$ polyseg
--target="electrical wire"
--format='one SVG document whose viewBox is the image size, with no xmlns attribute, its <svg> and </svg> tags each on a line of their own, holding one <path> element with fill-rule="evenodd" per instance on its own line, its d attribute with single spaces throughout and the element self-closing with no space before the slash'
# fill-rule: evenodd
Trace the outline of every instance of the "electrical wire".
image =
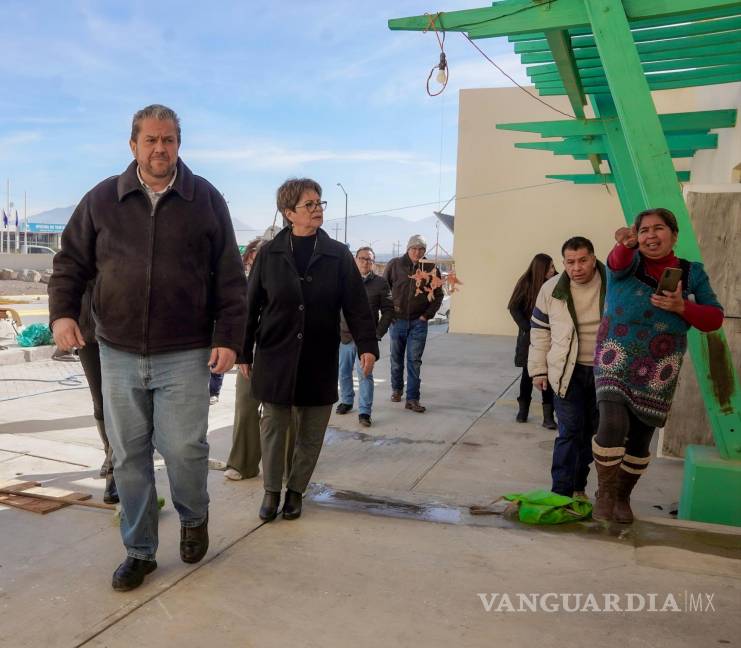
<svg viewBox="0 0 741 648">
<path fill-rule="evenodd" d="M 529 91 L 508 74 L 487 55 L 466 33 L 461 33 L 464 37 L 479 53 L 501 73 L 511 81 L 516 86 L 532 98 L 554 111 L 569 118 L 576 119 L 575 115 L 564 112 Z"/>
<path fill-rule="evenodd" d="M 529 189 L 560 184 L 570 181 L 564 180 L 557 180 L 555 181 L 517 187 L 513 187 L 495 191 L 458 197 L 454 196 L 443 206 L 443 210 L 454 198 L 457 200 L 464 200 Z M 438 205 L 440 201 L 433 201 L 431 202 L 421 203 L 375 211 L 348 215 L 348 218 L 353 218 L 376 215 L 422 207 Z M 324 219 L 324 223 L 335 221 L 345 220 L 344 217 L 330 219 Z"/>
<path fill-rule="evenodd" d="M 441 39 L 437 23 L 443 15 L 442 11 L 433 15 L 426 13 L 429 23 L 427 27 L 422 30 L 424 34 L 433 29 L 441 51 L 439 64 L 431 69 L 427 79 L 426 86 L 427 94 L 433 97 L 442 94 L 448 84 L 449 76 L 449 66 L 444 49 L 446 32 L 441 23 L 442 37 Z M 486 24 L 536 8 L 542 5 L 532 4 L 502 15 L 483 20 L 457 26 L 456 28 L 481 55 L 503 75 L 517 87 L 529 96 L 557 113 L 571 118 L 576 116 L 560 110 L 529 91 L 506 72 L 475 43 L 465 31 L 475 26 Z M 445 80 L 439 91 L 435 93 L 430 92 L 429 86 L 431 77 L 437 68 L 445 73 Z M 552 3 L 558 0 L 548 0 L 548 8 L 550 9 Z"/>
</svg>

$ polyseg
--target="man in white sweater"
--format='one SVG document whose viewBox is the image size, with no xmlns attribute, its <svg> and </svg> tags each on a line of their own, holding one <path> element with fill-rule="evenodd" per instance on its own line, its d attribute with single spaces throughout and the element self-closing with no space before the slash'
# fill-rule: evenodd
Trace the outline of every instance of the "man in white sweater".
<svg viewBox="0 0 741 648">
<path fill-rule="evenodd" d="M 586 238 L 577 236 L 565 241 L 562 250 L 565 273 L 556 276 L 544 283 L 537 298 L 531 321 L 531 344 L 528 361 L 528 371 L 536 388 L 544 390 L 549 382 L 554 392 L 554 406 L 558 420 L 558 436 L 554 445 L 552 465 L 552 492 L 568 496 L 585 496 L 587 477 L 592 459 L 591 439 L 596 432 L 598 421 L 593 370 L 593 363 L 597 335 L 603 312 L 606 281 L 604 265 L 595 258 L 593 244 Z"/>
</svg>

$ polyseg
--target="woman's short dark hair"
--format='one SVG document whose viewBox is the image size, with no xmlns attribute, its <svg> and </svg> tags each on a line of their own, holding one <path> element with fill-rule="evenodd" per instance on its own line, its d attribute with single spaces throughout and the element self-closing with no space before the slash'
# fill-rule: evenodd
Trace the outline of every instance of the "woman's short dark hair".
<svg viewBox="0 0 741 648">
<path fill-rule="evenodd" d="M 575 251 L 584 248 L 586 248 L 589 254 L 594 254 L 594 248 L 592 242 L 587 238 L 580 236 L 576 236 L 569 239 L 563 244 L 561 252 L 563 257 L 566 250 L 570 250 Z"/>
<path fill-rule="evenodd" d="M 287 210 L 294 210 L 301 196 L 304 192 L 314 190 L 321 198 L 322 192 L 321 186 L 317 182 L 312 179 L 306 178 L 290 178 L 283 183 L 277 190 L 276 195 L 277 208 L 284 217 Z"/>
<path fill-rule="evenodd" d="M 678 225 L 676 217 L 670 210 L 663 208 L 654 208 L 652 209 L 644 210 L 637 215 L 634 222 L 635 229 L 638 231 L 644 218 L 650 215 L 655 215 L 661 218 L 665 224 L 669 227 L 672 232 L 678 235 Z"/>
<path fill-rule="evenodd" d="M 245 248 L 244 252 L 242 256 L 242 261 L 246 264 L 249 260 L 250 255 L 257 252 L 259 248 L 264 241 L 261 237 L 258 237 L 249 242 Z"/>
</svg>

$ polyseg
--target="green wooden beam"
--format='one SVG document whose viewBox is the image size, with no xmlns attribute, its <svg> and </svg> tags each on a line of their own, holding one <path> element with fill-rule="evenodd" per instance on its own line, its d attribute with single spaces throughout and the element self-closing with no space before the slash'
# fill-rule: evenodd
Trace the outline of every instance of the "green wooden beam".
<svg viewBox="0 0 741 648">
<path fill-rule="evenodd" d="M 674 85 L 670 87 L 682 87 L 695 85 L 695 80 L 705 80 L 712 79 L 719 83 L 735 81 L 741 79 L 741 64 L 721 66 L 710 68 L 690 69 L 679 71 L 656 73 L 645 75 L 651 90 L 666 88 L 668 83 L 679 82 L 680 85 Z M 606 86 L 606 76 L 588 76 L 583 79 L 583 86 L 586 92 L 595 93 L 595 88 Z M 564 84 L 558 79 L 549 78 L 545 80 L 538 80 L 535 85 L 538 89 L 553 88 L 564 88 Z"/>
<path fill-rule="evenodd" d="M 596 119 L 563 120 L 517 123 L 506 123 L 496 124 L 497 129 L 513 131 L 538 133 L 543 137 L 577 137 L 591 135 L 603 135 L 605 131 L 605 117 Z M 732 127 L 736 126 L 737 114 L 737 109 L 718 110 L 664 114 L 659 116 L 661 126 L 664 133 L 687 131 L 697 131 Z"/>
<path fill-rule="evenodd" d="M 690 14 L 672 15 L 666 15 L 658 18 L 637 20 L 631 20 L 630 23 L 631 30 L 662 26 L 666 26 L 688 22 L 702 21 L 725 17 L 738 15 L 741 11 L 738 7 L 731 6 L 717 9 L 695 12 Z M 541 32 L 532 32 L 528 33 L 514 34 L 507 37 L 509 41 L 514 42 L 543 39 L 545 35 Z M 574 36 L 592 34 L 591 28 L 574 28 L 569 30 L 570 34 Z"/>
<path fill-rule="evenodd" d="M 660 60 L 680 57 L 708 55 L 737 52 L 741 44 L 741 30 L 718 34 L 711 34 L 678 38 L 637 44 L 637 48 L 641 61 Z M 552 53 L 548 51 L 541 52 L 523 53 L 520 60 L 524 64 L 548 63 L 554 61 Z M 574 50 L 574 58 L 578 61 L 584 59 L 593 59 L 598 58 L 597 47 L 583 47 Z"/>
<path fill-rule="evenodd" d="M 644 73 L 682 70 L 686 69 L 715 67 L 728 64 L 735 65 L 741 61 L 741 55 L 719 55 L 714 57 L 700 57 L 685 59 L 674 59 L 667 61 L 658 61 L 641 63 Z M 598 67 L 578 68 L 580 77 L 583 79 L 590 77 L 604 76 L 604 71 L 600 64 Z M 557 72 L 544 72 L 536 74 L 530 76 L 533 81 L 548 80 L 555 78 L 559 78 Z"/>
<path fill-rule="evenodd" d="M 541 141 L 516 143 L 515 148 L 541 150 L 550 151 L 557 155 L 569 155 L 574 153 L 603 155 L 608 152 L 602 137 L 596 136 L 587 136 L 585 137 L 568 137 L 559 141 Z M 718 134 L 672 134 L 666 136 L 666 142 L 670 150 L 683 151 L 717 148 Z"/>
<path fill-rule="evenodd" d="M 584 118 L 583 106 L 587 104 L 569 41 L 568 33 L 563 30 L 553 30 L 546 32 L 546 38 L 549 48 L 552 53 L 559 72 L 560 78 L 565 89 L 576 118 Z"/>
<path fill-rule="evenodd" d="M 572 182 L 575 184 L 614 184 L 615 180 L 613 173 L 594 173 L 590 174 L 547 174 L 545 178 Z M 688 182 L 690 179 L 690 171 L 677 171 L 677 180 L 680 182 Z"/>
<path fill-rule="evenodd" d="M 621 0 L 590 0 L 584 5 L 588 13 L 600 56 L 603 62 L 611 94 L 629 154 L 630 166 L 638 180 L 635 199 L 644 208 L 660 206 L 670 209 L 676 215 L 679 225 L 678 255 L 696 261 L 701 261 L 701 255 L 686 205 L 678 185 L 667 142 L 662 130 L 640 62 Z M 731 356 L 722 330 L 710 335 L 704 335 L 692 327 L 689 336 L 689 346 L 719 453 L 723 458 L 741 460 L 741 387 L 733 369 L 733 362 L 720 373 L 708 359 L 722 355 L 728 363 Z M 631 221 L 635 214 L 629 213 L 625 217 Z M 681 0 L 671 0 L 679 5 Z"/>
<path fill-rule="evenodd" d="M 489 29 L 488 37 L 502 36 L 537 31 L 557 30 L 588 26 L 590 21 L 584 4 L 580 2 L 570 2 L 542 0 L 504 0 L 492 6 L 437 14 L 436 26 L 439 31 L 468 31 L 487 25 Z M 632 20 L 659 18 L 670 15 L 680 15 L 715 9 L 732 9 L 741 6 L 738 0 L 623 0 L 625 14 Z M 430 14 L 388 20 L 390 30 L 419 31 L 430 31 Z"/>
<path fill-rule="evenodd" d="M 741 73 L 737 72 L 702 76 L 696 78 L 684 77 L 674 80 L 667 81 L 657 80 L 648 80 L 647 82 L 651 90 L 658 90 L 675 89 L 685 87 L 693 87 L 711 85 L 716 85 L 741 81 Z M 543 96 L 558 96 L 567 94 L 562 85 L 555 85 L 551 83 L 545 83 L 543 88 L 538 87 L 539 94 Z M 586 89 L 591 94 L 610 94 L 610 89 L 607 84 L 599 85 L 587 84 Z"/>
<path fill-rule="evenodd" d="M 741 29 L 741 17 L 733 17 L 720 20 L 706 21 L 681 25 L 632 31 L 634 43 L 654 41 L 690 36 L 721 33 Z M 518 54 L 528 52 L 548 51 L 549 47 L 547 40 L 544 38 L 539 40 L 529 41 L 515 44 L 514 52 Z M 590 35 L 576 36 L 571 37 L 571 46 L 574 50 L 584 47 L 595 47 L 594 35 Z M 474 34 L 469 33 L 469 37 L 474 38 Z"/>
<path fill-rule="evenodd" d="M 677 71 L 654 73 L 645 75 L 651 89 L 658 89 L 663 83 L 678 81 L 689 82 L 683 85 L 694 85 L 693 80 L 698 79 L 706 79 L 710 77 L 717 79 L 722 79 L 729 78 L 734 81 L 741 73 L 741 63 L 734 65 L 717 66 L 710 68 L 689 69 Z M 602 86 L 606 84 L 606 76 L 588 76 L 583 81 L 585 89 L 590 90 L 595 86 Z"/>
</svg>

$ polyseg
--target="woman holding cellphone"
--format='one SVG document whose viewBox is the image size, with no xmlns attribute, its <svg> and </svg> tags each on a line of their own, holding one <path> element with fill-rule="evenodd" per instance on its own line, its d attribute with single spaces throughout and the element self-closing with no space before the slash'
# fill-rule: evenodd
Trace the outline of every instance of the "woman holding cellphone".
<svg viewBox="0 0 741 648">
<path fill-rule="evenodd" d="M 687 342 L 687 332 L 692 325 L 704 332 L 714 331 L 722 325 L 724 314 L 701 263 L 678 258 L 672 251 L 679 235 L 675 215 L 667 209 L 657 208 L 639 212 L 632 228 L 620 227 L 615 234 L 616 244 L 607 259 L 608 283 L 604 315 L 598 332 L 594 367 L 596 391 L 600 417 L 598 432 L 593 440 L 593 451 L 598 477 L 598 491 L 592 517 L 598 520 L 631 523 L 630 494 L 650 461 L 649 447 L 655 428 L 663 426 L 671 406 Z"/>
</svg>

